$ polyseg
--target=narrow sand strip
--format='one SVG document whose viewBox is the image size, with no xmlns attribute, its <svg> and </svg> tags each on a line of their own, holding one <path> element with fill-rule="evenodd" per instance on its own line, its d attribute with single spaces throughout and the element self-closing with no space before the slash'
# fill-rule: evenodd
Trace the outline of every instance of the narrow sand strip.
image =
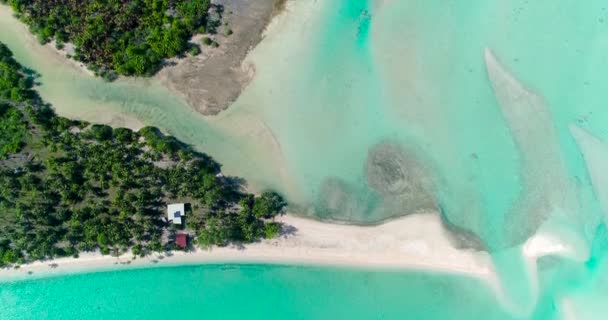
<svg viewBox="0 0 608 320">
<path fill-rule="evenodd" d="M 97 253 L 83 253 L 78 259 L 70 258 L 62 258 L 50 261 L 38 262 L 22 266 L 18 269 L 8 269 L 0 270 L 0 279 L 6 280 L 68 273 L 139 267 L 215 263 L 249 262 L 308 265 L 365 267 L 383 269 L 403 269 L 426 270 L 468 275 L 489 280 L 495 279 L 493 269 L 489 255 L 484 252 L 457 249 L 450 241 L 439 217 L 433 214 L 417 214 L 375 226 L 366 227 L 330 224 L 288 215 L 280 218 L 291 232 L 278 239 L 265 241 L 240 248 L 231 247 L 197 251 L 188 253 L 176 252 L 171 256 L 159 260 L 157 254 L 149 257 L 132 260 L 132 254 L 126 254 L 119 257 L 103 256 Z"/>
</svg>

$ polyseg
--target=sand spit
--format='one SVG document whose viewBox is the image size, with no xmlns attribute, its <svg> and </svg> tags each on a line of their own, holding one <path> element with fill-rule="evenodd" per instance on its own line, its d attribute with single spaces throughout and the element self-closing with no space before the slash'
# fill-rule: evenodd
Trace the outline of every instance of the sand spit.
<svg viewBox="0 0 608 320">
<path fill-rule="evenodd" d="M 586 259 L 577 255 L 578 250 L 552 233 L 541 231 L 516 248 L 512 252 L 525 257 L 525 273 L 530 277 L 532 294 L 529 302 L 523 307 L 516 298 L 505 292 L 497 274 L 491 257 L 487 252 L 470 249 L 460 249 L 450 239 L 449 232 L 443 225 L 439 216 L 431 213 L 421 213 L 394 220 L 375 226 L 360 226 L 331 224 L 290 215 L 283 216 L 279 220 L 285 224 L 284 234 L 279 238 L 241 247 L 236 246 L 189 252 L 176 252 L 165 255 L 156 254 L 143 258 L 134 259 L 130 253 L 117 257 L 103 256 L 98 253 L 83 253 L 78 259 L 63 258 L 24 265 L 17 269 L 0 269 L 0 281 L 11 281 L 77 273 L 138 268 L 225 263 L 255 263 L 363 268 L 390 271 L 424 271 L 462 275 L 479 279 L 493 291 L 504 308 L 525 316 L 531 312 L 530 307 L 536 305 L 539 292 L 537 259 L 547 255 L 568 257 L 577 260 Z"/>
<path fill-rule="evenodd" d="M 210 46 L 202 46 L 202 53 L 197 56 L 170 61 L 176 65 L 165 67 L 156 77 L 160 82 L 185 100 L 191 106 L 204 115 L 214 115 L 224 110 L 237 99 L 241 92 L 251 80 L 255 72 L 252 65 L 243 64 L 245 57 L 262 39 L 265 28 L 278 11 L 284 7 L 284 0 L 258 0 L 254 1 L 240 0 L 218 0 L 214 3 L 224 6 L 223 21 L 228 24 L 219 27 L 216 35 L 211 36 L 219 45 L 218 49 Z M 201 37 L 195 37 L 192 41 L 200 44 Z M 232 35 L 227 35 L 228 30 L 232 31 Z"/>
<path fill-rule="evenodd" d="M 285 234 L 279 239 L 269 240 L 239 248 L 235 247 L 217 248 L 186 253 L 176 252 L 170 256 L 159 259 L 158 255 L 132 260 L 130 253 L 120 257 L 102 256 L 96 253 L 84 253 L 79 259 L 63 258 L 50 261 L 38 262 L 22 266 L 18 269 L 8 269 L 0 270 L 0 279 L 7 280 L 78 272 L 139 267 L 213 263 L 255 262 L 266 263 L 366 267 L 384 269 L 411 269 L 464 274 L 489 280 L 495 279 L 492 265 L 488 253 L 471 250 L 459 250 L 450 241 L 439 217 L 433 214 L 417 214 L 376 226 L 367 227 L 331 224 L 287 215 L 280 218 L 285 225 Z"/>
<path fill-rule="evenodd" d="M 503 228 L 510 233 L 505 235 L 504 247 L 520 244 L 533 235 L 543 222 L 556 215 L 571 214 L 575 210 L 570 210 L 576 201 L 571 183 L 567 179 L 566 168 L 558 142 L 558 137 L 545 101 L 537 94 L 523 86 L 498 60 L 490 50 L 486 48 L 485 53 L 486 69 L 501 111 L 511 131 L 520 151 L 525 190 L 520 204 L 511 210 L 510 216 Z"/>
</svg>

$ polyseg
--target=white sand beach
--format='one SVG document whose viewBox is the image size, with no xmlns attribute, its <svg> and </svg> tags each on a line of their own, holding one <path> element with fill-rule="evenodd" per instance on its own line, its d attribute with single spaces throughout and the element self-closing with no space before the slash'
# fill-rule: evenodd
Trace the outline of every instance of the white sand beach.
<svg viewBox="0 0 608 320">
<path fill-rule="evenodd" d="M 198 249 L 192 252 L 176 251 L 170 254 L 155 254 L 142 258 L 134 258 L 132 254 L 126 253 L 119 257 L 104 256 L 96 252 L 82 253 L 79 258 L 62 258 L 23 265 L 16 269 L 0 269 L 0 282 L 29 279 L 69 274 L 139 268 L 230 263 L 254 263 L 359 268 L 390 271 L 421 271 L 461 275 L 479 279 L 489 287 L 503 306 L 516 313 L 529 314 L 527 308 L 522 309 L 504 290 L 497 274 L 491 257 L 487 252 L 470 249 L 458 248 L 452 241 L 439 216 L 431 213 L 420 213 L 393 220 L 377 226 L 358 226 L 327 223 L 289 215 L 282 216 L 278 220 L 284 223 L 288 232 L 279 238 L 240 247 L 233 246 L 206 250 Z M 540 232 L 516 249 L 526 259 L 527 271 L 533 284 L 533 299 L 537 299 L 538 291 L 537 259 L 545 255 L 572 256 L 572 250 L 567 244 L 551 235 Z"/>
<path fill-rule="evenodd" d="M 5 280 L 54 275 L 69 273 L 143 267 L 214 263 L 257 262 L 283 264 L 366 267 L 377 269 L 399 269 L 426 270 L 469 275 L 490 280 L 494 278 L 494 271 L 488 254 L 470 249 L 462 250 L 455 247 L 451 242 L 438 216 L 433 214 L 416 214 L 375 226 L 366 227 L 325 223 L 289 215 L 279 218 L 290 232 L 277 239 L 263 241 L 240 248 L 235 247 L 217 248 L 192 252 L 176 252 L 159 260 L 159 254 L 133 259 L 132 254 L 125 254 L 119 257 L 103 256 L 98 253 L 82 253 L 79 258 L 63 258 L 24 265 L 17 269 L 0 269 L 0 279 Z"/>
</svg>

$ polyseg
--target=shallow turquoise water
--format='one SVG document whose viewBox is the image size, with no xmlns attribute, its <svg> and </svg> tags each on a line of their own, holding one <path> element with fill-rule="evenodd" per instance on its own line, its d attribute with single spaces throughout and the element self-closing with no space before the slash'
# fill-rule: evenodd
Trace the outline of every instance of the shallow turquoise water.
<svg viewBox="0 0 608 320">
<path fill-rule="evenodd" d="M 60 64 L 50 63 L 29 47 L 11 21 L 1 21 L 0 40 L 8 43 L 21 62 L 41 72 L 41 94 L 59 108 L 60 113 L 93 120 L 97 111 L 122 112 L 160 127 L 215 156 L 230 173 L 241 175 L 260 187 L 276 187 L 309 214 L 354 222 L 373 222 L 412 211 L 414 199 L 388 206 L 369 182 L 365 165 L 374 146 L 387 141 L 401 149 L 425 168 L 422 178 L 431 181 L 428 190 L 447 221 L 478 236 L 491 252 L 512 308 L 509 313 L 527 319 L 563 319 L 570 311 L 585 319 L 596 319 L 607 308 L 600 302 L 608 297 L 608 237 L 600 203 L 587 166 L 568 127 L 573 124 L 608 143 L 608 80 L 608 7 L 604 1 L 475 1 L 303 0 L 291 7 L 288 14 L 252 53 L 249 59 L 256 64 L 256 78 L 235 104 L 216 119 L 200 117 L 155 82 L 133 81 L 108 84 L 80 75 Z M 378 310 L 387 311 L 385 318 L 469 319 L 479 317 L 459 313 L 459 306 L 470 303 L 464 312 L 477 312 L 499 320 L 505 317 L 488 291 L 465 279 L 428 274 L 372 273 L 337 270 L 255 266 L 224 271 L 219 267 L 188 268 L 192 277 L 211 277 L 231 288 L 224 276 L 239 274 L 238 279 L 253 285 L 237 293 L 262 305 L 268 302 L 253 289 L 265 282 L 283 300 L 281 312 L 302 314 L 302 318 L 319 318 L 336 310 L 335 318 L 381 318 Z M 28 306 L 28 295 L 44 294 L 45 288 L 88 287 L 88 278 L 113 284 L 157 273 L 170 273 L 167 268 L 118 273 L 85 275 L 2 286 L 2 297 L 11 297 Z M 570 244 L 580 259 L 545 257 L 531 271 L 525 268 L 519 247 L 538 227 Z M 530 101 L 500 101 L 500 90 L 510 91 L 490 79 L 483 53 L 490 48 L 507 73 L 524 88 L 519 93 Z M 205 282 L 191 298 L 191 306 L 202 299 L 225 302 L 203 289 L 217 282 Z M 433 304 L 437 286 L 448 292 L 465 292 L 466 301 L 449 293 Z M 179 290 L 179 278 L 173 278 L 159 293 Z M 342 293 L 337 307 L 328 305 L 336 292 Z M 134 299 L 143 300 L 147 292 L 135 292 Z M 419 312 L 409 318 L 404 310 Z M 194 313 L 194 307 L 185 307 L 184 312 Z M 161 286 L 158 281 L 151 281 L 150 286 Z M 328 284 L 313 281 L 317 276 Z M 273 283 L 275 274 L 281 285 Z"/>
<path fill-rule="evenodd" d="M 492 296 L 482 283 L 444 276 L 413 273 L 392 273 L 323 268 L 251 265 L 226 266 L 222 265 L 160 268 L 86 274 L 4 284 L 0 285 L 0 319 L 172 319 L 179 318 L 202 319 L 427 319 L 475 319 L 481 313 L 485 319 L 515 319 L 494 306 Z"/>
</svg>

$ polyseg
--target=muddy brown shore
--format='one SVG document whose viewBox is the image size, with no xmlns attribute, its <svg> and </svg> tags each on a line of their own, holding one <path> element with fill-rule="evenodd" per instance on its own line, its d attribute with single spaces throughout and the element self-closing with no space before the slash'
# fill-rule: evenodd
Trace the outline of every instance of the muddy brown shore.
<svg viewBox="0 0 608 320">
<path fill-rule="evenodd" d="M 170 65 L 161 70 L 157 76 L 161 83 L 180 96 L 193 108 L 204 115 L 214 115 L 226 109 L 240 94 L 245 87 L 251 80 L 254 74 L 253 68 L 243 66 L 242 62 L 250 51 L 262 40 L 265 28 L 275 15 L 284 9 L 286 0 L 217 0 L 213 3 L 222 7 L 222 25 L 217 28 L 217 34 L 209 36 L 220 45 L 216 48 L 209 46 L 201 45 L 202 53 L 196 56 L 190 56 L 177 60 L 171 61 Z M 195 36 L 192 41 L 200 44 L 202 36 Z"/>
</svg>

